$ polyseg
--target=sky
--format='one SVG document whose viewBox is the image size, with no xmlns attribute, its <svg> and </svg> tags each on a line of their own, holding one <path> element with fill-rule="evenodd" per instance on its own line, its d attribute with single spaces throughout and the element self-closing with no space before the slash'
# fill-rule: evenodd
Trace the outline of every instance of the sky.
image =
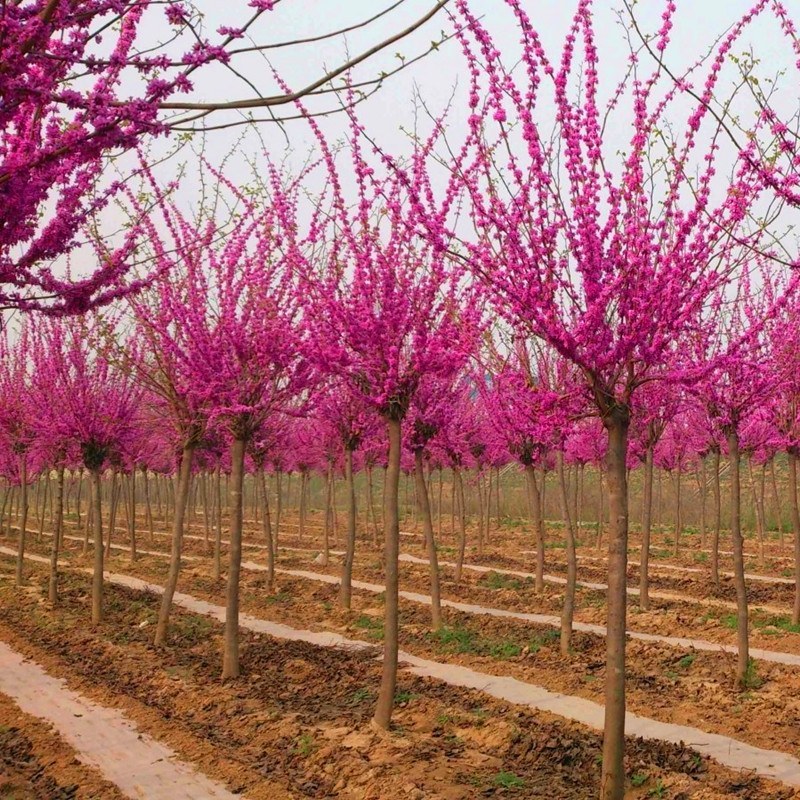
<svg viewBox="0 0 800 800">
<path fill-rule="evenodd" d="M 277 91 L 273 70 L 293 89 L 308 84 L 327 70 L 409 25 L 433 7 L 433 0 L 404 0 L 397 9 L 365 28 L 324 42 L 271 50 L 268 58 L 259 54 L 236 56 L 232 64 L 240 76 L 217 64 L 196 71 L 191 100 L 218 101 L 273 94 Z M 224 176 L 237 184 L 251 180 L 252 162 L 264 148 L 272 159 L 301 164 L 314 141 L 306 121 L 296 120 L 281 125 L 267 122 L 194 136 L 190 145 L 156 171 L 158 179 L 167 182 L 182 163 L 187 166 L 175 199 L 186 209 L 195 206 L 203 175 L 207 176 L 192 151 L 201 149 L 212 165 L 223 165 Z M 465 61 L 456 41 L 451 40 L 413 66 L 386 81 L 382 89 L 359 106 L 359 120 L 382 147 L 395 154 L 408 147 L 407 129 L 413 126 L 415 93 L 435 112 L 442 110 L 453 94 L 463 101 L 466 87 Z M 315 36 L 359 22 L 390 6 L 394 0 L 280 0 L 273 11 L 266 13 L 250 32 L 252 43 L 264 44 Z M 753 0 L 677 0 L 676 24 L 668 54 L 669 63 L 677 73 L 708 51 L 718 37 L 750 9 Z M 600 82 L 607 97 L 625 70 L 629 52 L 619 14 L 623 13 L 622 0 L 595 0 L 594 13 L 601 64 Z M 759 74 L 769 76 L 786 67 L 791 71 L 779 81 L 782 106 L 795 109 L 798 102 L 797 71 L 791 66 L 792 56 L 773 23 L 757 23 L 736 48 L 740 52 L 751 47 L 760 60 Z M 393 69 L 399 63 L 398 52 L 411 59 L 452 27 L 445 12 L 440 12 L 421 29 L 355 69 L 356 81 Z M 556 61 L 578 0 L 521 0 L 552 58 Z M 470 7 L 490 30 L 509 67 L 517 60 L 519 32 L 504 0 L 471 0 Z M 251 13 L 245 0 L 195 0 L 210 39 L 220 26 L 236 27 Z M 636 0 L 635 17 L 646 31 L 656 30 L 665 5 L 663 0 Z M 335 142 L 347 128 L 344 114 L 319 119 L 328 141 Z M 465 129 L 465 103 L 456 102 L 447 124 L 455 141 Z M 159 10 L 143 31 L 146 40 L 161 41 L 168 32 Z M 623 120 L 608 133 L 609 149 L 624 149 L 631 135 Z M 236 112 L 219 112 L 207 118 L 212 126 L 241 119 Z M 800 0 L 783 1 L 800 26 Z M 162 139 L 153 146 L 154 154 L 163 153 L 172 143 Z M 128 162 L 123 159 L 117 167 L 124 171 Z M 309 101 L 311 108 L 320 109 L 320 103 Z"/>
</svg>

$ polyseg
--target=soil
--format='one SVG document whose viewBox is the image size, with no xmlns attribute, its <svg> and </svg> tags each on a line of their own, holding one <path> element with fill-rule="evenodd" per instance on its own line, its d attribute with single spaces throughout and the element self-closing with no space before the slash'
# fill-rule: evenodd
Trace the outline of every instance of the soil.
<svg viewBox="0 0 800 800">
<path fill-rule="evenodd" d="M 11 561 L 0 561 L 0 637 L 85 694 L 122 707 L 145 731 L 167 741 L 182 757 L 251 798 L 309 797 L 376 798 L 466 798 L 501 796 L 532 798 L 592 798 L 598 793 L 600 736 L 577 725 L 496 701 L 479 693 L 401 674 L 396 718 L 391 734 L 377 733 L 368 723 L 380 675 L 375 653 L 326 649 L 242 631 L 243 679 L 220 683 L 221 626 L 208 618 L 175 610 L 170 646 L 158 650 L 151 646 L 152 626 L 160 598 L 114 586 L 106 588 L 106 621 L 93 629 L 89 624 L 89 576 L 68 571 L 63 575 L 61 604 L 55 612 L 46 604 L 46 568 L 32 565 L 28 590 L 22 593 L 11 585 Z M 673 798 L 738 798 L 785 800 L 798 795 L 790 789 L 723 769 L 686 747 L 632 739 L 628 742 L 627 771 L 639 786 L 630 788 L 630 798 L 644 798 L 656 791 Z M 279 607 L 284 622 L 294 618 L 278 599 L 273 602 L 249 575 L 242 596 L 247 609 L 259 593 L 267 606 Z M 202 576 L 188 573 L 183 577 L 201 594 Z M 321 598 L 330 596 L 331 587 L 317 586 Z M 295 605 L 307 605 L 299 593 Z"/>
</svg>

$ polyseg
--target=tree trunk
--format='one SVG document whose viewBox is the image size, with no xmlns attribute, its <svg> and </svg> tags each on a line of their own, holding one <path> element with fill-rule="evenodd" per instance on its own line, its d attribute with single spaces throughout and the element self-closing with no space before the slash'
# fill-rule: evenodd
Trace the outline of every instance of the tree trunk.
<svg viewBox="0 0 800 800">
<path fill-rule="evenodd" d="M 752 455 L 748 455 L 746 460 L 747 466 L 748 479 L 751 495 L 757 540 L 759 565 L 763 567 L 764 559 L 764 529 L 763 518 L 759 501 L 755 478 L 754 477 L 752 463 Z"/>
<path fill-rule="evenodd" d="M 794 542 L 795 598 L 793 612 L 793 624 L 800 625 L 800 505 L 798 499 L 798 489 L 797 466 L 798 457 L 796 451 L 788 450 L 790 507 L 791 520 Z"/>
<path fill-rule="evenodd" d="M 146 520 L 148 528 L 149 542 L 152 546 L 154 542 L 154 525 L 153 518 L 150 495 L 149 480 L 148 470 L 144 468 L 143 473 L 145 501 Z"/>
<path fill-rule="evenodd" d="M 203 510 L 204 534 L 204 540 L 205 550 L 208 554 L 211 548 L 210 541 L 210 534 L 211 524 L 206 472 L 204 471 L 200 477 L 200 486 Z"/>
<path fill-rule="evenodd" d="M 215 493 L 216 497 L 215 506 L 215 536 L 213 562 L 213 580 L 216 582 L 220 580 L 221 574 L 221 546 L 222 524 L 222 496 L 221 467 L 218 465 L 215 470 Z"/>
<path fill-rule="evenodd" d="M 478 555 L 483 556 L 484 534 L 484 501 L 482 481 L 482 477 L 479 468 L 476 473 L 476 485 L 478 497 Z"/>
<path fill-rule="evenodd" d="M 179 575 L 184 531 L 184 521 L 190 486 L 192 465 L 195 448 L 194 444 L 184 445 L 179 471 L 179 483 L 172 529 L 172 538 L 169 571 L 161 603 L 154 641 L 155 646 L 163 646 L 167 640 L 169 621 L 174 594 L 176 590 Z"/>
<path fill-rule="evenodd" d="M 273 537 L 275 556 L 277 560 L 277 555 L 280 532 L 280 524 L 282 513 L 282 472 L 277 470 L 275 474 L 276 492 L 275 522 L 274 527 Z"/>
<path fill-rule="evenodd" d="M 373 544 L 376 549 L 378 546 L 378 526 L 374 506 L 374 498 L 373 477 L 372 466 L 367 466 L 367 501 L 372 532 Z"/>
<path fill-rule="evenodd" d="M 389 446 L 384 498 L 385 520 L 385 598 L 384 643 L 381 683 L 373 721 L 378 727 L 388 730 L 393 710 L 396 685 L 398 653 L 398 610 L 399 602 L 398 587 L 399 579 L 398 568 L 399 546 L 399 492 L 401 449 L 401 423 L 399 419 L 387 418 Z"/>
<path fill-rule="evenodd" d="M 731 533 L 732 537 L 737 610 L 737 637 L 738 653 L 736 677 L 736 687 L 743 690 L 746 686 L 749 661 L 748 605 L 745 578 L 741 516 L 740 465 L 739 444 L 738 433 L 732 429 L 727 435 L 731 481 Z"/>
<path fill-rule="evenodd" d="M 342 568 L 342 575 L 339 594 L 339 603 L 342 608 L 350 610 L 351 605 L 352 583 L 352 575 L 356 535 L 356 499 L 353 475 L 353 450 L 346 446 L 345 451 L 345 477 L 347 493 L 348 512 L 347 523 L 347 533 L 345 545 L 345 555 Z"/>
<path fill-rule="evenodd" d="M 712 491 L 714 506 L 714 526 L 712 532 L 711 557 L 711 567 L 712 579 L 715 585 L 719 586 L 720 581 L 719 572 L 719 545 L 721 522 L 721 498 L 720 475 L 720 452 L 718 447 L 715 447 L 712 452 Z"/>
<path fill-rule="evenodd" d="M 58 558 L 63 526 L 64 473 L 64 467 L 62 462 L 58 467 L 57 472 L 55 511 L 55 523 L 53 532 L 50 564 L 49 595 L 50 602 L 54 607 L 58 602 Z"/>
<path fill-rule="evenodd" d="M 490 544 L 491 538 L 490 530 L 491 516 L 492 481 L 492 469 L 490 465 L 487 470 L 486 504 L 485 524 L 486 526 L 486 542 Z"/>
<path fill-rule="evenodd" d="M 454 580 L 457 585 L 460 583 L 463 567 L 466 545 L 466 524 L 465 501 L 463 480 L 460 468 L 453 466 L 453 490 L 458 507 L 459 529 L 458 547 Z M 456 503 L 453 503 L 453 513 L 455 513 Z"/>
<path fill-rule="evenodd" d="M 774 456 L 770 461 L 771 484 L 773 492 L 775 512 L 776 516 L 776 523 L 778 528 L 781 551 L 785 549 L 785 541 L 783 519 L 782 509 L 778 490 Z"/>
<path fill-rule="evenodd" d="M 677 557 L 680 549 L 680 539 L 682 532 L 682 510 L 681 473 L 680 467 L 676 467 L 675 472 L 676 511 L 674 534 L 674 556 Z"/>
<path fill-rule="evenodd" d="M 598 507 L 597 529 L 596 546 L 597 550 L 600 550 L 602 546 L 604 519 L 605 514 L 604 509 L 604 483 L 603 479 L 604 475 L 602 468 L 598 468 L 598 492 L 599 496 L 598 501 L 599 509 Z"/>
<path fill-rule="evenodd" d="M 76 523 L 78 530 L 80 530 L 81 524 L 81 502 L 82 496 L 83 474 L 83 466 L 78 471 L 76 498 Z"/>
<path fill-rule="evenodd" d="M 330 527 L 332 514 L 331 509 L 333 501 L 332 496 L 333 491 L 332 486 L 332 475 L 333 469 L 331 464 L 329 463 L 326 476 L 326 491 L 323 532 L 323 557 L 322 566 L 328 566 L 330 554 Z"/>
<path fill-rule="evenodd" d="M 28 509 L 27 463 L 27 453 L 23 452 L 20 456 L 20 502 L 19 504 L 20 512 L 18 542 L 18 548 L 16 566 L 16 585 L 20 586 L 24 584 L 24 562 L 26 538 L 26 532 Z"/>
<path fill-rule="evenodd" d="M 244 465 L 246 442 L 241 438 L 234 438 L 231 445 L 230 520 L 229 564 L 226 597 L 226 607 L 222 679 L 239 677 L 240 672 L 239 657 L 239 590 L 243 513 L 243 493 Z"/>
<path fill-rule="evenodd" d="M 563 518 L 565 525 L 566 554 L 567 564 L 567 580 L 561 617 L 560 650 L 563 655 L 568 655 L 571 647 L 571 639 L 573 622 L 575 593 L 577 574 L 577 564 L 575 544 L 575 531 L 570 508 L 568 488 L 565 473 L 563 452 L 559 450 L 557 454 L 557 467 Z"/>
<path fill-rule="evenodd" d="M 102 620 L 104 554 L 103 539 L 102 501 L 101 494 L 102 489 L 100 469 L 92 469 L 90 473 L 91 486 L 92 518 L 94 541 L 92 592 L 92 624 L 99 624 Z"/>
<path fill-rule="evenodd" d="M 608 484 L 609 517 L 607 615 L 605 709 L 601 793 L 602 800 L 623 800 L 625 785 L 624 757 L 625 745 L 625 658 L 626 636 L 627 585 L 628 494 L 626 462 L 629 419 L 628 411 L 617 407 L 603 420 L 608 432 L 608 450 L 606 456 L 606 471 Z"/>
<path fill-rule="evenodd" d="M 532 464 L 525 464 L 524 468 L 530 504 L 530 512 L 534 526 L 536 538 L 535 592 L 540 593 L 544 592 L 544 555 L 545 545 L 544 526 L 542 525 L 541 498 L 534 468 Z"/>
<path fill-rule="evenodd" d="M 701 457 L 700 462 L 700 468 L 696 473 L 696 477 L 698 484 L 700 504 L 700 547 L 705 550 L 707 543 L 707 517 L 706 513 L 707 503 L 707 491 L 706 462 L 705 457 Z"/>
<path fill-rule="evenodd" d="M 639 586 L 640 592 L 639 602 L 642 610 L 649 610 L 649 560 L 651 533 L 652 517 L 653 479 L 653 446 L 649 445 L 646 450 L 643 492 L 642 535 L 640 562 L 641 561 Z"/>
<path fill-rule="evenodd" d="M 109 500 L 109 518 L 105 557 L 109 559 L 111 552 L 112 539 L 115 529 L 118 498 L 117 475 L 116 470 L 112 470 L 112 477 L 109 491 L 110 495 Z"/>
<path fill-rule="evenodd" d="M 263 532 L 267 548 L 267 587 L 271 592 L 274 582 L 276 553 L 274 544 L 269 502 L 269 496 L 266 472 L 263 467 L 257 467 L 257 483 L 261 496 L 261 503 L 263 506 Z"/>
<path fill-rule="evenodd" d="M 299 510 L 299 517 L 298 534 L 300 542 L 302 542 L 305 533 L 306 511 L 307 492 L 308 474 L 306 470 L 301 470 L 300 487 Z"/>
<path fill-rule="evenodd" d="M 135 467 L 131 472 L 129 480 L 129 490 L 130 506 L 129 525 L 130 547 L 130 557 L 132 562 L 135 562 L 137 558 L 136 545 L 136 505 L 135 482 Z"/>
<path fill-rule="evenodd" d="M 431 590 L 431 602 L 432 624 L 433 630 L 439 630 L 442 625 L 439 569 L 433 530 L 433 524 L 428 492 L 424 475 L 424 467 L 423 452 L 420 448 L 414 451 L 415 463 L 415 477 L 417 492 L 416 492 L 420 508 L 429 563 Z"/>
</svg>

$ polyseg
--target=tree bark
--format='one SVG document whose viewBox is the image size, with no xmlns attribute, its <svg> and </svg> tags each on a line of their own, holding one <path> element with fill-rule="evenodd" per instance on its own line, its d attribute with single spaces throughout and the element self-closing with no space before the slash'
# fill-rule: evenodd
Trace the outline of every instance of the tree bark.
<svg viewBox="0 0 800 800">
<path fill-rule="evenodd" d="M 626 464 L 629 415 L 626 409 L 615 407 L 603 420 L 608 433 L 608 449 L 606 457 L 606 470 L 608 485 L 609 517 L 607 615 L 605 709 L 601 793 L 602 800 L 623 800 L 625 785 L 624 756 L 625 746 L 625 669 L 627 585 L 628 493 Z"/>
<path fill-rule="evenodd" d="M 218 465 L 215 470 L 215 493 L 216 497 L 215 506 L 215 536 L 213 560 L 213 579 L 215 582 L 220 580 L 221 574 L 221 546 L 222 524 L 222 494 L 221 467 Z"/>
<path fill-rule="evenodd" d="M 345 458 L 345 478 L 347 494 L 348 511 L 347 524 L 347 531 L 345 547 L 345 555 L 342 568 L 342 575 L 339 594 L 339 603 L 342 608 L 350 610 L 351 606 L 352 584 L 352 575 L 356 535 L 356 499 L 353 475 L 353 450 L 346 446 L 344 454 Z"/>
<path fill-rule="evenodd" d="M 681 479 L 682 475 L 679 465 L 675 470 L 676 513 L 675 519 L 674 538 L 674 556 L 677 557 L 680 549 L 680 539 L 683 525 L 682 516 L 682 502 Z"/>
<path fill-rule="evenodd" d="M 461 579 L 466 546 L 466 523 L 465 502 L 463 482 L 463 478 L 459 467 L 453 466 L 453 492 L 457 501 L 459 526 L 458 535 L 458 547 L 454 579 L 457 586 Z M 455 513 L 457 503 L 453 503 L 453 513 Z"/>
<path fill-rule="evenodd" d="M 534 467 L 529 463 L 524 465 L 524 469 L 530 505 L 530 512 L 534 527 L 536 539 L 535 591 L 541 594 L 544 590 L 544 551 L 545 547 L 544 526 L 542 525 L 541 498 Z"/>
<path fill-rule="evenodd" d="M 184 445 L 182 454 L 179 475 L 179 483 L 172 529 L 172 538 L 169 571 L 162 598 L 154 641 L 155 647 L 163 646 L 167 641 L 169 621 L 174 594 L 176 590 L 179 575 L 184 531 L 184 521 L 190 486 L 192 464 L 195 448 L 194 444 Z"/>
<path fill-rule="evenodd" d="M 575 541 L 575 531 L 570 506 L 568 488 L 565 473 L 563 452 L 559 450 L 557 454 L 557 467 L 563 518 L 565 525 L 566 556 L 567 562 L 567 580 L 561 617 L 560 648 L 562 655 L 568 655 L 571 647 L 571 641 L 573 622 L 575 593 L 577 574 L 577 565 Z"/>
<path fill-rule="evenodd" d="M 231 445 L 230 515 L 229 567 L 227 580 L 224 649 L 222 679 L 238 678 L 240 673 L 239 654 L 239 586 L 241 563 L 241 552 L 243 513 L 243 494 L 244 466 L 246 443 L 243 438 L 234 438 Z"/>
<path fill-rule="evenodd" d="M 721 498 L 720 475 L 720 452 L 717 446 L 712 451 L 712 491 L 714 506 L 714 524 L 712 532 L 711 557 L 711 567 L 712 579 L 715 585 L 719 586 L 720 581 L 719 572 L 719 545 L 721 522 Z"/>
<path fill-rule="evenodd" d="M 642 535 L 640 562 L 640 572 L 639 587 L 640 591 L 639 602 L 642 610 L 649 610 L 649 561 L 651 534 L 652 518 L 653 480 L 653 461 L 654 457 L 653 446 L 649 445 L 646 450 L 645 459 L 643 494 Z"/>
<path fill-rule="evenodd" d="M 53 532 L 50 565 L 49 590 L 49 601 L 54 607 L 58 602 L 58 559 L 63 527 L 64 474 L 64 467 L 62 462 L 58 467 L 57 472 L 55 507 L 55 523 Z"/>
<path fill-rule="evenodd" d="M 736 685 L 740 690 L 746 687 L 749 657 L 748 606 L 744 566 L 743 542 L 741 526 L 740 458 L 738 432 L 730 429 L 727 433 L 731 488 L 731 525 L 737 609 L 737 639 L 738 653 L 736 677 Z"/>
<path fill-rule="evenodd" d="M 778 528 L 781 551 L 785 549 L 785 541 L 783 519 L 781 504 L 778 490 L 774 456 L 770 461 L 771 484 L 773 492 L 775 512 L 776 516 L 776 523 Z"/>
<path fill-rule="evenodd" d="M 263 508 L 263 532 L 267 548 L 267 587 L 271 591 L 274 584 L 276 552 L 274 546 L 273 534 L 269 502 L 269 496 L 266 472 L 263 467 L 257 467 L 257 487 L 260 491 Z"/>
<path fill-rule="evenodd" d="M 417 492 L 416 492 L 420 508 L 429 563 L 431 590 L 431 600 L 432 630 L 439 630 L 442 624 L 439 568 L 433 529 L 433 523 L 428 492 L 424 475 L 424 467 L 423 452 L 420 448 L 414 451 L 415 463 L 415 477 Z"/>
<path fill-rule="evenodd" d="M 380 728 L 388 730 L 393 710 L 397 676 L 399 583 L 398 565 L 399 549 L 399 493 L 401 449 L 401 421 L 390 417 L 386 419 L 389 441 L 388 460 L 385 481 L 384 507 L 385 515 L 385 597 L 384 642 L 381 683 L 373 721 Z"/>
<path fill-rule="evenodd" d="M 94 539 L 92 594 L 92 624 L 99 624 L 102 620 L 103 586 L 104 553 L 103 540 L 102 502 L 101 493 L 102 489 L 100 469 L 92 469 L 90 473 L 92 500 L 92 520 Z"/>
<path fill-rule="evenodd" d="M 20 456 L 20 501 L 19 506 L 20 510 L 18 546 L 15 577 L 17 586 L 24 585 L 24 563 L 28 509 L 27 463 L 27 453 L 23 452 Z"/>
</svg>

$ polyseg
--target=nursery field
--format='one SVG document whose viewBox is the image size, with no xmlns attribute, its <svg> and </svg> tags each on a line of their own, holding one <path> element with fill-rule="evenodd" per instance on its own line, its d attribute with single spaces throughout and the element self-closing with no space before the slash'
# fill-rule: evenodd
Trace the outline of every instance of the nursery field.
<svg viewBox="0 0 800 800">
<path fill-rule="evenodd" d="M 106 582 L 102 623 L 91 624 L 93 542 L 85 509 L 76 508 L 81 480 L 69 480 L 57 568 L 58 602 L 49 599 L 54 538 L 50 478 L 38 481 L 29 515 L 23 586 L 14 586 L 19 523 L 12 506 L 0 552 L 0 694 L 4 695 L 2 791 L 13 797 L 471 798 L 476 797 L 590 798 L 599 792 L 605 674 L 606 562 L 598 541 L 598 474 L 587 469 L 582 490 L 572 639 L 566 655 L 559 644 L 567 569 L 562 519 L 545 519 L 543 586 L 536 588 L 537 535 L 530 519 L 505 515 L 498 505 L 514 507 L 523 488 L 516 473 L 506 471 L 494 485 L 488 517 L 464 514 L 465 549 L 460 578 L 455 580 L 461 535 L 446 498 L 452 495 L 452 476 L 442 476 L 441 505 L 434 504 L 442 621 L 432 626 L 430 564 L 412 487 L 405 493 L 400 547 L 399 670 L 391 728 L 385 732 L 370 722 L 381 679 L 380 659 L 384 630 L 385 568 L 368 513 L 359 518 L 349 609 L 341 604 L 345 506 L 319 477 L 302 489 L 273 477 L 267 485 L 274 552 L 270 560 L 263 501 L 252 478 L 245 486 L 240 593 L 240 676 L 221 681 L 229 513 L 209 493 L 213 476 L 198 475 L 190 499 L 168 642 L 154 647 L 153 638 L 170 563 L 168 483 L 156 477 L 157 502 L 122 503 L 109 479 L 103 487 L 111 517 L 103 518 Z M 737 618 L 728 530 L 720 529 L 718 586 L 710 576 L 709 547 L 693 525 L 682 529 L 675 555 L 675 497 L 664 494 L 651 547 L 649 608 L 638 602 L 640 532 L 632 525 L 628 574 L 626 798 L 800 798 L 800 626 L 792 623 L 794 587 L 788 538 L 776 529 L 745 536 L 750 613 L 750 664 L 746 686 L 736 687 Z M 74 723 L 96 714 L 107 717 L 96 743 L 91 732 Z M 696 492 L 683 501 L 689 520 L 698 512 Z M 153 772 L 153 752 L 170 752 Z M 361 482 L 356 497 L 367 504 L 367 487 Z M 314 507 L 331 499 L 328 515 Z"/>
<path fill-rule="evenodd" d="M 0 800 L 478 800 L 800 800 L 800 0 L 226 0 L 1 0 L 0 5 Z"/>
</svg>

